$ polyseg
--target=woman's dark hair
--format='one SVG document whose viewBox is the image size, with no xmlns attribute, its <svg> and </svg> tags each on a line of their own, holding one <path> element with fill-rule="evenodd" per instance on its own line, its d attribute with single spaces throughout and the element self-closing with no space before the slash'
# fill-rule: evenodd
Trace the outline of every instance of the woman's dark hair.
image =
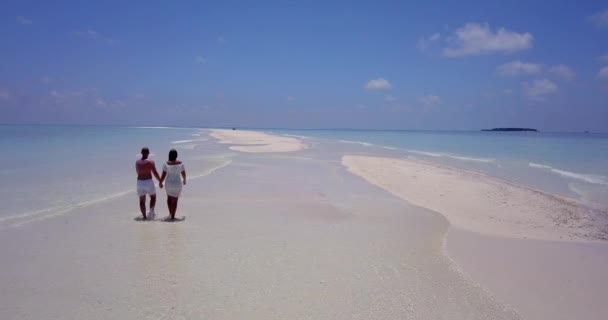
<svg viewBox="0 0 608 320">
<path fill-rule="evenodd" d="M 177 151 L 175 149 L 171 149 L 169 152 L 169 153 L 168 157 L 169 161 L 175 161 L 177 159 L 178 155 Z"/>
</svg>

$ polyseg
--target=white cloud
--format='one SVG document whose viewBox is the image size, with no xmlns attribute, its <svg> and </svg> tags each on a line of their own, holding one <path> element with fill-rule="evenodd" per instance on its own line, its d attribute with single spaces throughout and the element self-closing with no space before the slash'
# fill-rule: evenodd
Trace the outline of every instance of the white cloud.
<svg viewBox="0 0 608 320">
<path fill-rule="evenodd" d="M 363 104 L 356 104 L 355 107 L 356 109 L 361 110 L 367 110 L 368 108 L 368 106 Z"/>
<path fill-rule="evenodd" d="M 29 25 L 33 23 L 32 20 L 31 20 L 27 18 L 22 16 L 18 16 L 16 19 L 18 23 L 25 25 Z"/>
<path fill-rule="evenodd" d="M 608 80 L 608 66 L 606 66 L 601 68 L 598 74 L 598 78 L 606 80 Z"/>
<path fill-rule="evenodd" d="M 608 62 L 608 53 L 607 55 L 603 55 L 598 57 L 598 60 L 604 62 Z"/>
<path fill-rule="evenodd" d="M 420 97 L 418 100 L 420 103 L 427 107 L 431 107 L 442 103 L 442 102 L 441 98 L 435 95 L 425 95 L 427 96 Z"/>
<path fill-rule="evenodd" d="M 73 32 L 73 34 L 79 37 L 90 40 L 95 41 L 97 41 L 111 45 L 115 44 L 119 41 L 116 40 L 103 35 L 95 30 L 88 29 L 86 30 L 78 30 Z"/>
<path fill-rule="evenodd" d="M 598 12 L 588 17 L 587 20 L 591 23 L 597 27 L 608 27 L 608 9 L 604 11 Z"/>
<path fill-rule="evenodd" d="M 296 99 L 295 97 L 291 96 L 287 96 L 287 101 L 290 102 L 295 101 Z"/>
<path fill-rule="evenodd" d="M 375 79 L 369 80 L 365 86 L 365 89 L 376 90 L 390 89 L 392 87 L 390 83 L 386 80 L 383 78 L 377 78 L 379 79 Z"/>
<path fill-rule="evenodd" d="M 428 38 L 423 38 L 419 39 L 416 45 L 416 48 L 422 52 L 424 52 L 428 50 L 433 44 L 437 42 L 441 39 L 441 35 L 439 33 L 435 33 Z"/>
<path fill-rule="evenodd" d="M 118 109 L 125 108 L 127 105 L 124 101 L 120 100 L 108 100 L 101 98 L 97 98 L 96 100 L 97 106 L 102 108 L 105 109 Z"/>
<path fill-rule="evenodd" d="M 385 97 L 385 101 L 388 102 L 393 102 L 397 101 L 397 98 L 393 97 L 395 96 L 390 95 L 386 95 Z"/>
<path fill-rule="evenodd" d="M 85 96 L 98 93 L 98 89 L 94 88 L 82 88 L 84 89 L 73 90 L 59 91 L 53 90 L 49 93 L 51 97 L 61 99 L 59 98 L 76 97 Z"/>
<path fill-rule="evenodd" d="M 504 95 L 511 95 L 513 92 L 513 90 L 509 88 L 505 89 L 502 91 Z"/>
<path fill-rule="evenodd" d="M 498 74 L 510 76 L 529 74 L 539 74 L 542 70 L 542 65 L 538 64 L 521 62 L 522 61 L 513 61 L 508 63 L 507 63 L 497 67 L 496 71 Z"/>
<path fill-rule="evenodd" d="M 201 56 L 198 56 L 195 58 L 195 62 L 199 64 L 202 64 L 206 62 L 206 59 L 205 58 Z"/>
<path fill-rule="evenodd" d="M 67 108 L 83 108 L 92 107 L 109 110 L 114 109 L 124 109 L 128 104 L 124 100 L 116 99 L 106 99 L 97 88 L 82 88 L 80 89 L 59 91 L 55 90 L 50 91 L 46 102 L 58 107 Z"/>
<path fill-rule="evenodd" d="M 228 42 L 226 38 L 225 37 L 220 35 L 219 37 L 218 35 L 217 41 L 220 45 L 224 44 Z"/>
<path fill-rule="evenodd" d="M 569 67 L 565 65 L 561 64 L 553 66 L 549 69 L 549 73 L 561 79 L 566 80 L 573 80 L 576 76 L 575 72 Z"/>
<path fill-rule="evenodd" d="M 524 93 L 530 100 L 535 101 L 544 101 L 547 95 L 555 94 L 558 90 L 558 86 L 553 82 L 545 78 L 535 80 L 532 84 L 528 83 L 524 83 Z"/>
<path fill-rule="evenodd" d="M 492 30 L 488 24 L 467 23 L 465 26 L 457 28 L 453 37 L 448 38 L 449 46 L 443 49 L 443 55 L 450 57 L 456 57 L 496 52 L 509 53 L 527 49 L 532 46 L 533 36 L 529 33 L 518 33 L 510 31 L 504 28 L 500 28 L 495 31 Z"/>
</svg>

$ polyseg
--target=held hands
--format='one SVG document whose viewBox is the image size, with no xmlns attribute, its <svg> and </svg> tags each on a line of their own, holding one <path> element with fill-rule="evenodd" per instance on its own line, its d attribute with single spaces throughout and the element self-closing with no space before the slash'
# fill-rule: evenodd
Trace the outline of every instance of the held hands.
<svg viewBox="0 0 608 320">
<path fill-rule="evenodd" d="M 186 180 L 183 180 L 183 185 L 186 185 Z"/>
<path fill-rule="evenodd" d="M 161 182 L 159 182 L 159 188 L 163 189 L 161 188 L 163 188 L 163 183 Z"/>
</svg>

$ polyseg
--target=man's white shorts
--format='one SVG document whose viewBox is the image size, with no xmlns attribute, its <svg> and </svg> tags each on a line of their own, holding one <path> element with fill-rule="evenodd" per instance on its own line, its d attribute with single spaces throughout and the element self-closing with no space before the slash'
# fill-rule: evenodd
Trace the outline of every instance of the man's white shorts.
<svg viewBox="0 0 608 320">
<path fill-rule="evenodd" d="M 147 180 L 137 180 L 137 192 L 138 196 L 153 195 L 157 194 L 156 193 L 155 189 L 154 180 L 153 179 L 149 179 Z"/>
</svg>

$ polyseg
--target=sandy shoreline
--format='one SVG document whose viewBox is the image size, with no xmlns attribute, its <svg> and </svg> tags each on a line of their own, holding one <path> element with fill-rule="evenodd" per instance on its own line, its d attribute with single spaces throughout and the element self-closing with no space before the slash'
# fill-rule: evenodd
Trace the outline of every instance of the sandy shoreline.
<svg viewBox="0 0 608 320">
<path fill-rule="evenodd" d="M 0 241 L 12 244 L 0 248 L 5 265 L 1 274 L 0 319 L 356 319 L 488 319 L 521 319 L 516 313 L 459 273 L 441 252 L 441 243 L 448 225 L 446 220 L 438 214 L 414 207 L 346 172 L 339 162 L 308 149 L 307 157 L 264 153 L 239 153 L 231 158 L 232 162 L 202 178 L 193 180 L 185 187 L 177 214 L 187 216 L 184 222 L 137 221 L 137 196 L 131 195 L 77 209 L 69 214 L 4 230 L 0 234 Z M 167 214 L 162 193 L 157 210 L 159 220 Z"/>
<path fill-rule="evenodd" d="M 478 173 L 454 169 L 424 162 L 405 159 L 359 156 L 344 156 L 342 162 L 351 172 L 411 203 L 443 214 L 454 227 L 484 234 L 530 239 L 551 240 L 608 240 L 608 215 L 599 208 L 594 208 L 579 202 L 529 188 L 516 185 Z"/>
<path fill-rule="evenodd" d="M 467 172 L 458 172 L 429 164 L 376 157 L 346 156 L 332 149 L 308 148 L 301 140 L 255 132 L 213 130 L 208 133 L 216 139 L 196 146 L 200 156 L 223 155 L 186 186 L 177 214 L 188 217 L 184 222 L 166 223 L 159 220 L 168 215 L 161 190 L 157 207 L 158 221 L 139 222 L 134 219 L 138 214 L 136 196 L 131 194 L 73 209 L 70 213 L 37 220 L 0 230 L 0 254 L 6 262 L 0 277 L 0 319 L 178 319 L 574 319 L 602 319 L 608 309 L 602 298 L 608 283 L 608 243 L 599 240 L 603 231 L 590 225 L 589 216 L 577 211 L 579 204 Z M 556 208 L 559 219 L 550 218 Z"/>
<path fill-rule="evenodd" d="M 602 319 L 608 311 L 608 307 L 603 301 L 604 292 L 608 284 L 608 272 L 604 272 L 608 261 L 606 235 L 607 225 L 606 212 L 601 208 L 591 207 L 580 202 L 507 182 L 481 174 L 413 160 L 362 156 L 344 156 L 342 162 L 350 172 L 410 203 L 441 213 L 448 219 L 452 227 L 446 237 L 445 252 L 463 272 L 494 294 L 501 301 L 513 307 L 526 319 Z"/>
<path fill-rule="evenodd" d="M 307 145 L 300 140 L 292 137 L 287 137 L 267 134 L 260 132 L 236 130 L 218 129 L 209 129 L 209 135 L 218 140 L 219 143 L 232 145 L 230 149 L 235 151 L 255 153 L 274 152 L 287 152 L 300 151 L 306 149 Z"/>
</svg>

